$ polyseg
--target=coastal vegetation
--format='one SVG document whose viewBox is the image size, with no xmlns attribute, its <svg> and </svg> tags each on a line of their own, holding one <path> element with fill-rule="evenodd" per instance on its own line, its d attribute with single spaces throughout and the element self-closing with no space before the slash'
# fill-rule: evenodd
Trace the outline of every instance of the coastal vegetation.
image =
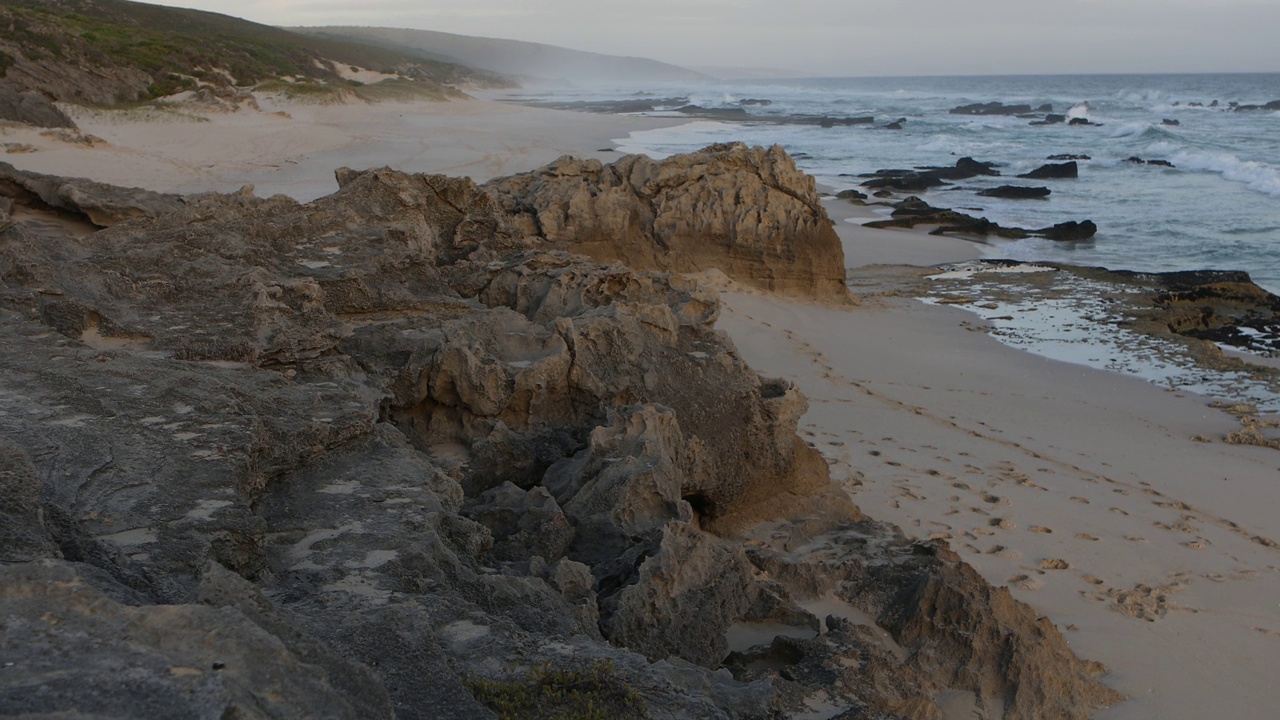
<svg viewBox="0 0 1280 720">
<path fill-rule="evenodd" d="M 369 68 L 397 78 L 401 94 L 409 82 L 416 86 L 413 96 L 445 98 L 459 95 L 456 85 L 505 86 L 511 82 L 493 73 L 353 42 L 309 36 L 213 13 L 112 0 L 50 0 L 0 0 L 0 75 L 28 90 L 40 90 L 56 101 L 112 104 L 157 98 L 206 85 L 248 87 L 270 82 L 308 83 L 292 90 L 293 95 L 328 93 L 354 86 L 342 76 L 344 68 Z"/>
</svg>

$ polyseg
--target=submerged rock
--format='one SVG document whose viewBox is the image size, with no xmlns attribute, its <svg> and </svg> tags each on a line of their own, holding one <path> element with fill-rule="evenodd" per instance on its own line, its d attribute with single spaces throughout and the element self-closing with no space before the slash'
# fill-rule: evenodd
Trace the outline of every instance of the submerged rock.
<svg viewBox="0 0 1280 720">
<path fill-rule="evenodd" d="M 998 102 L 974 103 L 956 107 L 950 110 L 949 114 L 978 115 L 1018 115 L 1032 113 L 1032 107 L 1027 104 L 1018 104 L 1008 105 Z"/>
<path fill-rule="evenodd" d="M 1050 193 L 1050 189 L 1046 187 L 1034 187 L 1004 185 L 994 188 L 980 190 L 977 195 L 1010 199 L 1037 199 L 1047 197 Z"/>
<path fill-rule="evenodd" d="M 1018 175 L 1017 178 L 1032 179 L 1066 179 L 1078 177 L 1078 164 L 1074 161 L 1069 161 L 1064 163 L 1055 163 L 1046 164 L 1026 173 Z"/>
</svg>

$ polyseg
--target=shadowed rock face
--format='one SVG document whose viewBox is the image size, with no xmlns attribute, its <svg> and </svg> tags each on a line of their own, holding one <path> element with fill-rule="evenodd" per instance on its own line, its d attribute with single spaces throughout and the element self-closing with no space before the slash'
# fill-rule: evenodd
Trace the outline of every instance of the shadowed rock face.
<svg viewBox="0 0 1280 720">
<path fill-rule="evenodd" d="M 971 692 L 993 718 L 1080 718 L 1115 698 L 1031 610 L 994 591 L 949 553 L 907 542 L 896 530 L 866 520 L 827 476 L 825 461 L 795 435 L 806 401 L 788 382 L 758 377 L 713 326 L 719 309 L 715 295 L 678 277 L 594 262 L 522 230 L 525 220 L 466 179 L 341 170 L 338 193 L 309 204 L 241 195 L 186 197 L 180 210 L 122 222 L 78 240 L 33 222 L 0 222 L 0 522 L 0 663 L 0 700 L 22 712 L 115 716 L 171 706 L 176 716 L 473 718 L 490 716 L 468 691 L 467 681 L 508 679 L 541 662 L 569 669 L 602 667 L 638 692 L 648 717 L 784 717 L 821 692 L 850 707 L 931 710 L 939 688 Z M 721 672 L 731 627 L 744 622 L 821 626 L 798 602 L 830 593 L 878 617 L 906 653 L 885 657 L 856 622 L 788 653 L 791 681 L 748 665 Z M 864 668 L 831 690 L 829 668 Z"/>
<path fill-rule="evenodd" d="M 779 147 L 767 149 L 735 143 L 711 146 L 701 151 L 657 161 L 635 154 L 611 164 L 563 158 L 535 172 L 492 181 L 484 187 L 509 211 L 521 218 L 525 231 L 602 262 L 620 261 L 630 266 L 680 272 L 695 272 L 715 268 L 758 288 L 822 300 L 848 302 L 842 249 L 820 201 L 812 178 L 799 171 L 789 156 Z"/>
</svg>

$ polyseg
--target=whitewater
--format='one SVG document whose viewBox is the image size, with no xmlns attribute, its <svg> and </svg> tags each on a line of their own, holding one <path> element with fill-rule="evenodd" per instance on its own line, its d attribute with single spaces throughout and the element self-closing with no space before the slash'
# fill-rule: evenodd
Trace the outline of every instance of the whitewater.
<svg viewBox="0 0 1280 720">
<path fill-rule="evenodd" d="M 833 192 L 859 187 L 861 174 L 887 168 L 953 165 L 960 156 L 999 164 L 1002 177 L 978 177 L 921 194 L 930 204 L 984 216 L 1005 226 L 1044 227 L 1067 220 L 1093 219 L 1100 231 L 1091 241 L 1063 244 L 1042 239 L 992 242 L 985 250 L 989 256 L 1031 261 L 1051 261 L 1141 271 L 1208 269 L 1245 270 L 1266 289 L 1280 293 L 1280 112 L 1265 109 L 1237 110 L 1233 105 L 1262 105 L 1280 99 L 1280 74 L 1233 74 L 1229 75 L 1134 75 L 866 78 L 719 81 L 644 89 L 651 98 L 680 97 L 704 108 L 742 108 L 749 115 L 734 121 L 695 120 L 675 127 L 631 133 L 618 150 L 662 156 L 731 140 L 785 147 L 807 171 Z M 1054 107 L 1052 112 L 1089 121 L 1090 125 L 1031 125 L 1032 117 L 951 115 L 956 106 L 990 102 Z M 1084 155 L 1077 180 L 1017 181 L 1010 177 L 1045 164 L 1051 155 Z M 1046 200 L 1007 200 L 977 196 L 978 191 L 1004 184 L 1039 185 L 1052 189 Z M 848 126 L 780 124 L 764 121 L 795 115 L 874 118 L 874 123 Z M 636 88 L 595 88 L 556 92 L 567 100 L 635 97 Z M 1130 162 L 1131 157 L 1170 162 L 1173 167 Z M 648 114 L 681 116 L 673 108 Z M 884 126 L 901 119 L 901 130 Z"/>
</svg>

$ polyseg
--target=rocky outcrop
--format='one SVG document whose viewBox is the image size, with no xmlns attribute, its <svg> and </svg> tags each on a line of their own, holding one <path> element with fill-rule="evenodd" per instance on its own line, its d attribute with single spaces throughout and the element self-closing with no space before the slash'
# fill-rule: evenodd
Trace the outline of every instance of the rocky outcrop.
<svg viewBox="0 0 1280 720">
<path fill-rule="evenodd" d="M 1050 227 L 1032 231 L 1030 233 L 1055 241 L 1073 242 L 1085 240 L 1093 237 L 1097 232 L 1097 225 L 1088 219 L 1084 221 L 1068 221 L 1056 224 Z"/>
<path fill-rule="evenodd" d="M 1005 104 L 1001 102 L 996 101 L 984 103 L 974 103 L 956 107 L 950 110 L 949 114 L 976 115 L 1021 115 L 1031 113 L 1034 109 L 1028 104 Z"/>
<path fill-rule="evenodd" d="M 542 236 L 557 246 L 605 262 L 619 261 L 633 268 L 678 272 L 696 272 L 716 268 L 744 283 L 767 290 L 828 301 L 847 302 L 842 247 L 822 206 L 812 178 L 801 172 L 781 148 L 752 148 L 735 143 L 712 146 L 698 152 L 656 161 L 644 156 L 628 156 L 610 165 L 565 157 L 535 172 L 492 181 L 484 187 L 507 210 L 517 216 L 525 233 Z"/>
<path fill-rule="evenodd" d="M 915 544 L 864 517 L 830 481 L 824 460 L 795 434 L 806 401 L 787 381 L 758 377 L 715 329 L 716 296 L 678 276 L 600 264 L 524 231 L 529 215 L 506 213 L 500 198 L 466 180 L 375 170 L 341 171 L 338 192 L 309 204 L 237 194 L 187 198 L 178 210 L 116 225 L 77 240 L 53 225 L 11 222 L 0 235 L 0 544 L 0 702 L 6 710 L 42 715 L 490 718 L 482 698 L 523 686 L 533 668 L 553 666 L 562 690 L 603 674 L 626 695 L 633 717 L 785 718 L 820 696 L 842 707 L 935 713 L 938 691 L 970 692 L 992 718 L 1079 718 L 1116 699 L 1031 610 L 990 587 L 940 546 Z M 737 628 L 756 622 L 813 628 L 805 646 L 730 647 Z M 829 595 L 871 614 L 818 619 L 803 603 Z M 777 662 L 733 661 L 773 653 Z"/>
<path fill-rule="evenodd" d="M 1046 198 L 1050 193 L 1050 189 L 1046 187 L 1037 187 L 1003 185 L 982 190 L 976 193 L 980 196 L 993 197 L 1009 199 L 1035 199 Z"/>
<path fill-rule="evenodd" d="M 1000 176 L 995 163 L 979 161 L 969 157 L 961 157 L 953 167 L 928 166 L 911 169 L 882 169 L 875 172 L 861 175 L 870 179 L 863 182 L 862 186 L 876 190 L 887 190 L 905 192 L 922 192 L 932 188 L 948 185 L 948 181 L 960 180 L 980 176 Z"/>
<path fill-rule="evenodd" d="M 1026 179 L 1069 179 L 1078 177 L 1078 164 L 1074 160 L 1062 163 L 1052 163 L 1046 164 L 1026 173 L 1020 174 L 1016 177 Z"/>
<path fill-rule="evenodd" d="M 1021 239 L 1034 236 L 1063 241 L 1080 241 L 1094 236 L 1098 229 L 1091 220 L 1062 222 L 1048 228 L 1034 229 L 1002 226 L 984 217 L 976 217 L 951 209 L 934 207 L 917 197 L 911 196 L 893 206 L 892 219 L 865 223 L 866 227 L 881 228 L 913 228 L 919 225 L 935 225 L 929 234 L 936 235 L 955 233 L 984 237 L 995 236 L 1010 239 Z M 1013 188 L 1017 190 L 1038 190 L 1035 188 Z"/>
<path fill-rule="evenodd" d="M 0 82 L 0 119 L 42 127 L 76 128 L 75 123 L 42 94 L 34 91 L 24 91 L 10 82 Z"/>
<path fill-rule="evenodd" d="M 19 170 L 11 164 L 0 162 L 0 193 L 18 204 L 67 212 L 79 216 L 100 227 L 107 227 L 132 218 L 153 217 L 179 209 L 188 201 L 183 196 L 155 192 L 138 188 L 123 188 L 79 178 L 66 178 Z"/>
</svg>

